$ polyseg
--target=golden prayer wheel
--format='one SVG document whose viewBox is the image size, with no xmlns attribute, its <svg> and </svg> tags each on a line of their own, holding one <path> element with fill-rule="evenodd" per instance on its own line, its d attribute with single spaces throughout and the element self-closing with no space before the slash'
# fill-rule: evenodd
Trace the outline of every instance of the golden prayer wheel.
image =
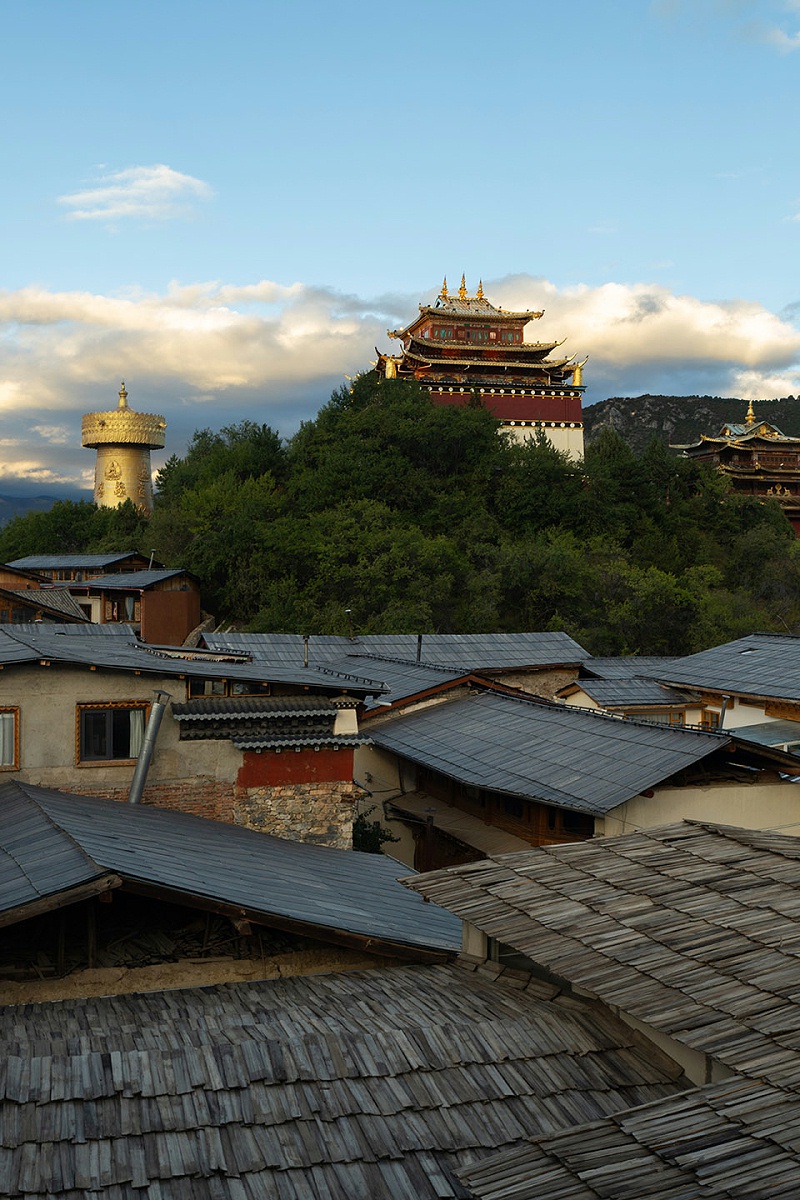
<svg viewBox="0 0 800 1200">
<path fill-rule="evenodd" d="M 152 512 L 153 502 L 150 450 L 164 448 L 166 421 L 162 415 L 136 412 L 128 407 L 126 389 L 123 381 L 119 394 L 119 404 L 113 411 L 85 414 L 82 420 L 82 446 L 97 450 L 95 473 L 94 500 L 98 506 L 115 507 L 130 499 L 135 505 L 148 513 Z"/>
</svg>

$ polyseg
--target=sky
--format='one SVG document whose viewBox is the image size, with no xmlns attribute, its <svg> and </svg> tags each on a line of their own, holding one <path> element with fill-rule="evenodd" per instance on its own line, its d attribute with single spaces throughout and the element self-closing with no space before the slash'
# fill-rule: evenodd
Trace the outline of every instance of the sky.
<svg viewBox="0 0 800 1200">
<path fill-rule="evenodd" d="M 800 153 L 800 0 L 437 0 L 426 5 L 381 5 L 363 0 L 162 0 L 0 0 L 0 491 L 57 494 L 91 486 L 95 454 L 80 445 L 80 415 L 114 407 L 124 378 L 131 407 L 167 417 L 167 454 L 183 454 L 194 430 L 254 420 L 289 436 L 345 381 L 393 346 L 385 332 L 404 325 L 438 293 L 443 275 L 456 288 L 461 276 L 505 308 L 546 309 L 529 340 L 567 339 L 564 351 L 586 357 L 584 404 L 644 392 L 760 399 L 800 394 Z"/>
</svg>

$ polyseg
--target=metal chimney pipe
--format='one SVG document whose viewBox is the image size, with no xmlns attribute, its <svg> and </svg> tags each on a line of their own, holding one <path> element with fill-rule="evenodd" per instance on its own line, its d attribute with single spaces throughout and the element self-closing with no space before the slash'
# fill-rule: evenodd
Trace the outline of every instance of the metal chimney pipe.
<svg viewBox="0 0 800 1200">
<path fill-rule="evenodd" d="M 140 752 L 138 758 L 128 797 L 128 803 L 133 804 L 140 803 L 161 722 L 168 703 L 171 699 L 171 695 L 165 691 L 155 690 L 154 694 L 155 698 L 152 704 Z"/>
<path fill-rule="evenodd" d="M 303 635 L 304 647 L 304 668 L 307 668 L 309 664 L 309 635 L 305 634 L 307 635 Z"/>
<path fill-rule="evenodd" d="M 419 663 L 421 662 L 423 635 L 419 634 L 417 638 L 416 662 Z"/>
</svg>

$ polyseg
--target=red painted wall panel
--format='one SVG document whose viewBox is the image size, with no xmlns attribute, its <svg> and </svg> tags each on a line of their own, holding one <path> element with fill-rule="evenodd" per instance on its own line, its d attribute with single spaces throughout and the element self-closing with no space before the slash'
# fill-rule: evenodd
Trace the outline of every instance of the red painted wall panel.
<svg viewBox="0 0 800 1200">
<path fill-rule="evenodd" d="M 238 773 L 237 780 L 238 787 L 279 786 L 283 784 L 350 781 L 353 776 L 353 751 L 350 747 L 336 750 L 330 749 L 274 752 L 269 750 L 261 753 L 250 751 L 243 752 L 243 764 Z"/>
</svg>

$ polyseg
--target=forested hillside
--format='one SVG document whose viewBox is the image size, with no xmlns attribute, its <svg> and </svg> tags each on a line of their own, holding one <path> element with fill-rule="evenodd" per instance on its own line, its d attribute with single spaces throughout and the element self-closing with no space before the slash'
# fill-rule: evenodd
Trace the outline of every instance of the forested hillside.
<svg viewBox="0 0 800 1200">
<path fill-rule="evenodd" d="M 724 479 L 670 453 L 657 439 L 637 456 L 614 431 L 604 431 L 588 449 L 584 465 L 571 464 L 545 442 L 519 446 L 498 435 L 495 420 L 481 407 L 436 407 L 416 384 L 378 380 L 370 373 L 334 393 L 329 403 L 286 444 L 268 427 L 250 423 L 196 434 L 185 458 L 171 458 L 159 476 L 155 512 L 148 522 L 129 504 L 117 510 L 64 502 L 47 512 L 18 518 L 0 531 L 0 561 L 30 553 L 137 549 L 195 572 L 202 580 L 204 604 L 220 621 L 255 630 L 348 633 L 348 608 L 355 632 L 566 630 L 594 653 L 687 653 L 755 629 L 800 630 L 800 552 L 781 510 L 730 495 Z"/>
</svg>

